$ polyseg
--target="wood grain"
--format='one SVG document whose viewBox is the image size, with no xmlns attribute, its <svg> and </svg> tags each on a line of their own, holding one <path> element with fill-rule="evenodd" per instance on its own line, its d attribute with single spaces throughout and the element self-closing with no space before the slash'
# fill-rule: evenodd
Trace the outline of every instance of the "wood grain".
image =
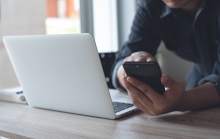
<svg viewBox="0 0 220 139">
<path fill-rule="evenodd" d="M 139 111 L 132 114 L 116 120 L 111 120 L 98 118 L 66 113 L 34 108 L 26 105 L 19 104 L 0 101 L 0 130 L 17 135 L 29 138 L 37 138 L 41 139 L 58 138 L 66 139 L 73 138 L 93 138 L 95 139 L 100 138 L 102 139 L 107 138 L 111 138 L 139 139 L 143 138 L 162 139 L 178 138 L 179 139 L 183 138 L 184 139 L 220 139 L 220 107 L 217 107 L 200 111 L 181 113 L 183 112 L 175 112 L 158 116 L 151 116 L 146 114 Z M 1 137 L 1 131 L 0 134 Z"/>
<path fill-rule="evenodd" d="M 0 131 L 0 139 L 3 139 L 1 137 L 9 139 L 32 139 L 30 138 L 29 138 L 22 136 L 12 133 L 3 131 Z"/>
</svg>

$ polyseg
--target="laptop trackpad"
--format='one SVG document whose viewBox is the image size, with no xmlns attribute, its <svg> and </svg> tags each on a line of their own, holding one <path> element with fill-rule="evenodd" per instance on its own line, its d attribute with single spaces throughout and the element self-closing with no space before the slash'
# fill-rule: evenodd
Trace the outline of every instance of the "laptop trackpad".
<svg viewBox="0 0 220 139">
<path fill-rule="evenodd" d="M 130 98 L 126 92 L 119 92 L 118 90 L 110 89 L 109 90 L 111 97 L 112 101 L 115 102 L 131 103 L 132 103 L 131 99 Z"/>
</svg>

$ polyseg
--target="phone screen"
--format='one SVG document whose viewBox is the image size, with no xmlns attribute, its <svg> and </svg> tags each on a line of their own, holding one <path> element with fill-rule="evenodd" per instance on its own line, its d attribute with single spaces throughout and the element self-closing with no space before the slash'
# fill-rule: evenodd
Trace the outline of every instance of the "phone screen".
<svg viewBox="0 0 220 139">
<path fill-rule="evenodd" d="M 161 71 L 159 66 L 158 63 L 154 62 L 125 62 L 123 65 L 125 71 L 127 75 L 135 78 L 145 83 L 151 87 L 156 91 L 161 94 L 163 94 L 165 91 L 164 85 L 161 82 Z"/>
</svg>

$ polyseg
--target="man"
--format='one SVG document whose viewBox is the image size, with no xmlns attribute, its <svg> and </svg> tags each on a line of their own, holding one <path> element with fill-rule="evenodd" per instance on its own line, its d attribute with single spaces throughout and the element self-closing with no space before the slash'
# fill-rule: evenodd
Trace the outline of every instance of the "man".
<svg viewBox="0 0 220 139">
<path fill-rule="evenodd" d="M 220 103 L 220 32 L 220 0 L 141 0 L 131 29 L 131 33 L 128 41 L 123 47 L 116 58 L 112 74 L 113 82 L 114 86 L 119 89 L 126 89 L 134 104 L 136 106 L 141 110 L 152 115 L 157 115 L 173 111 L 179 111 L 194 110 L 219 105 Z M 161 82 L 168 88 L 165 93 L 161 95 L 155 91 L 149 86 L 132 77 L 125 77 L 125 73 L 123 67 L 121 66 L 124 61 L 151 62 L 156 62 L 154 56 L 161 40 L 163 40 L 166 46 L 166 48 L 172 51 L 177 55 L 185 59 L 193 62 L 194 64 L 188 75 L 187 82 L 189 90 L 185 90 L 185 85 L 182 83 L 166 75 L 162 75 Z"/>
</svg>

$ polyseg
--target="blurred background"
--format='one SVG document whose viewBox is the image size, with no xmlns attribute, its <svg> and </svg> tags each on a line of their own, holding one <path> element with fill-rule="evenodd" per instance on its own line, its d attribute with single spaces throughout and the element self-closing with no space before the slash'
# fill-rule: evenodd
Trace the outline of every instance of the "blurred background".
<svg viewBox="0 0 220 139">
<path fill-rule="evenodd" d="M 107 82 L 109 87 L 112 88 L 109 68 L 113 62 L 115 55 L 127 39 L 129 34 L 131 25 L 137 8 L 137 0 L 0 0 L 0 38 L 0 88 L 7 88 L 19 86 L 19 84 L 2 41 L 3 36 L 14 35 L 28 35 L 51 34 L 87 33 L 91 33 L 94 37 L 106 77 Z M 189 62 L 182 60 L 166 50 L 163 43 L 161 43 L 157 56 L 158 60 L 163 72 L 178 80 L 185 82 L 185 77 L 191 65 Z"/>
</svg>

